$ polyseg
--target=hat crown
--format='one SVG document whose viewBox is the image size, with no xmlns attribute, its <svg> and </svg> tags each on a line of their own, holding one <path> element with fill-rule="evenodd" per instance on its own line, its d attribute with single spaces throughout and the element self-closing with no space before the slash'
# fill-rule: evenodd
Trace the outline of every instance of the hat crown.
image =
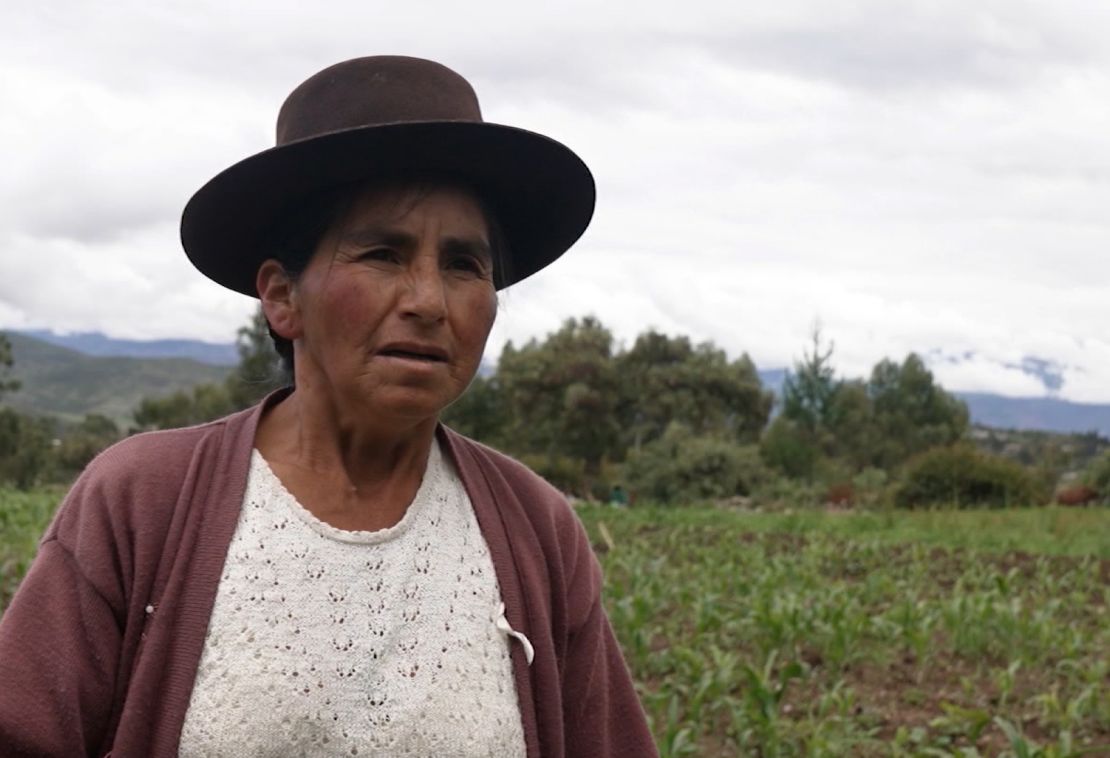
<svg viewBox="0 0 1110 758">
<path fill-rule="evenodd" d="M 347 129 L 399 123 L 438 121 L 482 122 L 482 118 L 476 94 L 468 82 L 453 70 L 429 60 L 404 56 L 369 56 L 346 61 L 330 66 L 307 79 L 290 94 L 283 104 L 277 120 L 276 143 L 280 145 Z"/>
</svg>

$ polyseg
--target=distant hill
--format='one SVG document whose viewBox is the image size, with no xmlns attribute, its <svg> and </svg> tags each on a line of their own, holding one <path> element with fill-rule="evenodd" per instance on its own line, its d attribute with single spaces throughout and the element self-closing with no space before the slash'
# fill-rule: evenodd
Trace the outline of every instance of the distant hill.
<svg viewBox="0 0 1110 758">
<path fill-rule="evenodd" d="M 88 413 L 102 414 L 125 426 L 130 422 L 131 413 L 143 397 L 169 394 L 202 383 L 223 381 L 230 372 L 230 367 L 206 364 L 192 359 L 169 358 L 100 357 L 87 355 L 16 332 L 6 332 L 14 358 L 14 376 L 23 383 L 19 390 L 4 397 L 2 403 L 21 411 L 56 416 L 66 420 L 78 420 Z"/>
<path fill-rule="evenodd" d="M 967 403 L 971 417 L 975 423 L 993 428 L 1031 430 L 1066 433 L 1096 432 L 1103 437 L 1110 437 L 1110 405 L 1074 403 L 1052 398 L 1013 398 L 984 393 L 954 393 Z"/>
<path fill-rule="evenodd" d="M 195 340 L 177 339 L 155 340 L 128 340 L 112 338 L 98 332 L 88 332 L 68 334 L 59 334 L 46 330 L 25 330 L 20 333 L 45 342 L 74 350 L 85 355 L 107 357 L 162 358 L 189 358 L 203 363 L 220 366 L 235 366 L 240 358 L 234 343 L 212 343 Z"/>
</svg>

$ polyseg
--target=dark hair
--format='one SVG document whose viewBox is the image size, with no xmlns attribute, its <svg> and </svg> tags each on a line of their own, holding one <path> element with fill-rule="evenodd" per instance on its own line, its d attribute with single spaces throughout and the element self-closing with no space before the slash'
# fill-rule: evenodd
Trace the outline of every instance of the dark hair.
<svg viewBox="0 0 1110 758">
<path fill-rule="evenodd" d="M 274 259 L 281 263 L 288 277 L 295 282 L 307 267 L 324 235 L 345 215 L 360 192 L 373 185 L 360 183 L 339 185 L 303 199 L 274 226 L 268 245 Z M 508 277 L 511 271 L 509 248 L 501 225 L 490 204 L 467 184 L 450 178 L 423 178 L 404 182 L 414 188 L 414 203 L 430 192 L 433 186 L 445 184 L 460 186 L 472 192 L 485 218 L 488 227 L 495 286 Z M 275 349 L 282 361 L 283 367 L 292 382 L 294 374 L 294 354 L 292 342 L 276 333 L 267 320 L 268 330 Z"/>
</svg>

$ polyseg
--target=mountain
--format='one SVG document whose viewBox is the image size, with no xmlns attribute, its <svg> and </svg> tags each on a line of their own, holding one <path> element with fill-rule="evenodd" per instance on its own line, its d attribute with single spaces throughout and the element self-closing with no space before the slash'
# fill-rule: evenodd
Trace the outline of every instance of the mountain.
<svg viewBox="0 0 1110 758">
<path fill-rule="evenodd" d="M 89 332 L 66 334 L 58 334 L 48 330 L 25 330 L 18 332 L 35 339 L 76 351 L 85 355 L 107 357 L 163 358 L 189 358 L 207 364 L 221 366 L 235 366 L 240 359 L 234 343 L 212 343 L 195 340 L 176 339 L 156 340 L 128 340 L 112 338 L 98 332 Z"/>
<path fill-rule="evenodd" d="M 1012 398 L 984 393 L 957 393 L 956 395 L 967 403 L 972 420 L 979 425 L 996 428 L 1075 433 L 1096 432 L 1103 437 L 1110 437 L 1110 405 L 1074 403 L 1054 398 Z"/>
<path fill-rule="evenodd" d="M 784 384 L 787 372 L 785 368 L 758 370 L 759 377 L 764 389 L 771 390 L 777 398 L 781 396 L 783 384 Z"/>
<path fill-rule="evenodd" d="M 16 332 L 6 332 L 14 359 L 13 376 L 21 382 L 20 390 L 4 396 L 2 403 L 20 411 L 56 416 L 65 420 L 77 420 L 89 413 L 103 414 L 125 427 L 130 421 L 131 413 L 143 397 L 164 395 L 202 383 L 222 382 L 230 372 L 230 367 L 212 365 L 186 358 L 148 358 L 91 356 Z"/>
</svg>

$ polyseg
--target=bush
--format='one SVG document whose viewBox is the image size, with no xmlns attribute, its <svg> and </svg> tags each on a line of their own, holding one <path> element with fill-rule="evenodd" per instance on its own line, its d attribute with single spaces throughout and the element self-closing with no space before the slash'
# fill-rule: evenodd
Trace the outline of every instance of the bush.
<svg viewBox="0 0 1110 758">
<path fill-rule="evenodd" d="M 7 484 L 23 490 L 29 489 L 39 483 L 48 480 L 53 440 L 52 426 L 49 421 L 20 414 L 4 407 L 0 412 L 0 484 Z"/>
<path fill-rule="evenodd" d="M 895 493 L 895 502 L 897 506 L 910 508 L 935 505 L 947 505 L 959 508 L 979 506 L 994 507 L 1026 506 L 1046 503 L 1048 496 L 1042 486 L 1028 470 L 1014 461 L 982 453 L 967 445 L 960 445 L 931 449 L 909 462 L 901 482 Z"/>
<path fill-rule="evenodd" d="M 761 440 L 760 451 L 764 461 L 791 479 L 812 479 L 821 453 L 812 435 L 804 430 L 796 423 L 780 415 L 765 430 Z"/>
<path fill-rule="evenodd" d="M 1098 493 L 1104 499 L 1110 498 L 1110 450 L 1104 452 L 1090 463 L 1083 476 L 1083 483 Z"/>
<path fill-rule="evenodd" d="M 629 456 L 624 468 L 627 483 L 638 498 L 669 504 L 677 504 L 749 494 L 767 475 L 756 445 L 742 445 L 714 436 L 696 436 L 685 426 L 671 424 L 663 435 Z"/>
<path fill-rule="evenodd" d="M 753 504 L 757 509 L 775 512 L 790 511 L 815 508 L 822 504 L 820 489 L 817 485 L 796 479 L 791 479 L 784 476 L 772 476 L 760 484 L 753 494 Z"/>
<path fill-rule="evenodd" d="M 80 423 L 64 430 L 54 449 L 56 479 L 69 480 L 77 476 L 83 469 L 97 454 L 120 438 L 120 431 L 113 420 L 98 414 L 88 414 Z"/>
<path fill-rule="evenodd" d="M 887 501 L 888 487 L 888 475 L 886 470 L 870 467 L 859 472 L 851 479 L 856 495 L 856 504 L 863 507 L 873 508 L 878 507 Z"/>
<path fill-rule="evenodd" d="M 586 497 L 590 492 L 591 488 L 587 485 L 583 462 L 563 455 L 520 455 L 519 460 L 562 492 L 579 497 Z"/>
</svg>

